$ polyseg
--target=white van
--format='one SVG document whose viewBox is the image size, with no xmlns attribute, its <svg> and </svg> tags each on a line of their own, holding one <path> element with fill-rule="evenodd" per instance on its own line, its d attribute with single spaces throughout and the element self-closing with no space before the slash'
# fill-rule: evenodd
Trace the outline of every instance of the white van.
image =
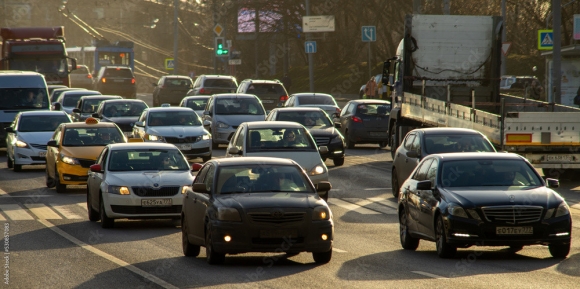
<svg viewBox="0 0 580 289">
<path fill-rule="evenodd" d="M 3 129 L 10 126 L 18 112 L 22 111 L 41 110 L 50 110 L 50 106 L 49 102 L 47 84 L 43 75 L 39 73 L 26 71 L 16 71 L 6 70 L 0 72 L 0 147 L 6 147 L 6 131 Z"/>
</svg>

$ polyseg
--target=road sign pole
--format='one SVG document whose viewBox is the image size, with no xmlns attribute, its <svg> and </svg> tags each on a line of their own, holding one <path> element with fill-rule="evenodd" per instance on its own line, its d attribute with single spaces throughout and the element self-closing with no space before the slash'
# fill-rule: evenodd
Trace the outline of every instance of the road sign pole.
<svg viewBox="0 0 580 289">
<path fill-rule="evenodd" d="M 561 104 L 561 38 L 561 0 L 552 0 L 552 4 L 553 18 L 552 16 L 553 24 L 553 60 L 552 73 L 553 93 L 552 100 L 557 104 Z"/>
<path fill-rule="evenodd" d="M 174 64 L 173 75 L 175 75 L 179 73 L 177 72 L 178 66 L 178 54 L 177 56 L 178 50 L 178 8 L 179 0 L 174 0 L 174 28 L 173 26 L 174 32 L 173 30 L 174 38 L 174 43 L 173 52 Z"/>
<path fill-rule="evenodd" d="M 368 66 L 369 74 L 369 78 L 372 77 L 372 73 L 371 60 L 371 43 L 369 40 L 368 45 Z"/>
<path fill-rule="evenodd" d="M 502 44 L 506 42 L 507 39 L 506 34 L 506 0 L 502 0 L 501 5 L 501 9 L 503 21 L 502 38 Z M 501 56 L 501 63 L 500 72 L 502 76 L 506 74 L 507 67 L 506 64 L 506 55 L 502 53 Z"/>
<path fill-rule="evenodd" d="M 310 92 L 314 92 L 314 74 L 313 67 L 314 63 L 313 57 L 313 53 L 308 53 L 309 71 L 309 76 Z M 306 14 L 308 16 L 310 16 L 310 9 L 309 0 L 305 0 Z M 311 36 L 310 37 L 310 33 L 306 33 L 306 36 L 307 40 L 310 40 Z"/>
</svg>

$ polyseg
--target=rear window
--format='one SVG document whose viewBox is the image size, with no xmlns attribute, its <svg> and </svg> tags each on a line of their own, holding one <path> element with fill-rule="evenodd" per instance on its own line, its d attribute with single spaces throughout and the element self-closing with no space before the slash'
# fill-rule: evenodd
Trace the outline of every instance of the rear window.
<svg viewBox="0 0 580 289">
<path fill-rule="evenodd" d="M 134 76 L 133 75 L 130 69 L 106 69 L 104 73 L 104 77 L 114 77 L 127 78 L 131 78 Z"/>
<path fill-rule="evenodd" d="M 321 95 L 310 95 L 308 96 L 300 96 L 298 97 L 298 101 L 300 105 L 310 105 L 314 104 L 329 105 L 336 105 L 336 104 L 333 97 L 329 96 Z"/>
<path fill-rule="evenodd" d="M 429 154 L 443 153 L 460 152 L 495 152 L 496 150 L 486 138 L 478 134 L 470 134 L 466 135 L 425 135 L 425 151 Z"/>
<path fill-rule="evenodd" d="M 186 106 L 193 109 L 194 110 L 202 110 L 205 108 L 208 99 L 191 99 L 187 102 Z"/>
<path fill-rule="evenodd" d="M 230 79 L 205 79 L 204 83 L 204 87 L 214 87 L 233 88 L 237 88 L 237 85 L 234 80 Z"/>
<path fill-rule="evenodd" d="M 189 87 L 192 85 L 192 81 L 188 79 L 180 79 L 170 78 L 166 78 L 163 84 L 169 87 Z"/>
<path fill-rule="evenodd" d="M 249 85 L 247 92 L 249 94 L 261 95 L 262 94 L 288 95 L 287 94 L 284 88 L 281 84 L 254 84 L 256 83 Z"/>
<path fill-rule="evenodd" d="M 363 104 L 359 104 L 357 107 L 357 114 L 368 115 L 390 115 L 391 105 L 390 103 L 386 104 L 384 103 L 374 104 L 370 103 L 367 103 Z"/>
</svg>

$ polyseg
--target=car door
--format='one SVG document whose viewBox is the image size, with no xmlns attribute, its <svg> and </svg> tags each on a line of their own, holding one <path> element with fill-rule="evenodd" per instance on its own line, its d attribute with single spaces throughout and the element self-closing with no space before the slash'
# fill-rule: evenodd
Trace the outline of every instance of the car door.
<svg viewBox="0 0 580 289">
<path fill-rule="evenodd" d="M 133 135 L 136 137 L 143 139 L 145 139 L 146 133 L 145 128 L 147 124 L 147 120 L 148 110 L 144 111 L 138 120 L 138 122 L 140 122 L 144 125 L 140 126 L 134 125 L 133 128 Z"/>
<path fill-rule="evenodd" d="M 194 206 L 197 201 L 196 197 L 196 193 L 192 190 L 187 190 L 183 200 L 183 205 L 182 212 L 184 213 L 183 218 L 185 224 L 188 229 L 188 235 L 191 240 L 195 240 L 194 242 L 197 244 L 203 244 L 203 238 L 206 236 L 202 236 L 203 233 L 196 232 L 193 228 L 197 228 L 194 224 L 199 221 L 194 211 L 195 210 Z M 193 183 L 202 183 L 209 170 L 212 166 L 208 163 L 201 168 L 198 172 Z"/>
<path fill-rule="evenodd" d="M 55 131 L 55 132 L 50 140 L 54 140 L 58 144 L 54 147 L 47 146 L 46 164 L 46 168 L 47 172 L 50 177 L 54 177 L 55 175 L 55 169 L 58 156 L 59 152 L 59 148 L 61 144 L 61 139 L 63 126 L 61 124 Z"/>
<path fill-rule="evenodd" d="M 228 147 L 236 147 L 243 154 L 235 155 L 229 155 L 229 154 L 226 156 L 233 157 L 240 157 L 244 155 L 244 151 L 245 145 L 244 147 L 244 142 L 246 138 L 246 133 L 247 131 L 245 126 L 240 126 L 236 132 L 235 141 L 233 137 Z"/>
<path fill-rule="evenodd" d="M 205 222 L 204 222 L 209 204 L 211 194 L 215 193 L 214 188 L 214 180 L 216 169 L 213 164 L 208 164 L 207 173 L 200 182 L 204 183 L 206 185 L 207 193 L 193 192 L 193 204 L 191 207 L 192 218 L 190 223 L 188 223 L 192 229 L 194 233 L 196 239 L 201 240 L 205 240 L 205 235 L 204 230 Z M 198 181 L 196 177 L 196 182 Z"/>
<path fill-rule="evenodd" d="M 407 152 L 402 156 L 405 160 L 404 164 L 402 164 L 404 173 L 406 174 L 403 176 L 408 176 L 416 167 L 420 161 L 420 157 L 421 153 L 420 151 L 421 147 L 421 143 L 422 135 L 420 132 L 416 132 L 416 135 L 411 144 L 410 147 L 409 147 L 405 149 L 409 152 L 414 152 L 418 155 L 415 157 L 411 157 L 407 156 Z"/>
<path fill-rule="evenodd" d="M 341 123 L 341 127 L 340 130 L 343 136 L 344 134 L 345 136 L 345 131 L 347 130 L 349 122 L 350 116 L 352 115 L 352 111 L 351 111 L 354 106 L 354 104 L 350 102 L 349 102 L 341 112 L 340 116 L 339 117 L 339 122 Z"/>
<path fill-rule="evenodd" d="M 432 161 L 432 159 L 430 159 L 421 164 L 421 165 L 414 173 L 407 183 L 406 181 L 402 186 L 401 191 L 404 192 L 404 197 L 406 200 L 407 209 L 409 216 L 410 224 L 408 224 L 410 230 L 415 231 L 421 233 L 421 228 L 419 223 L 421 212 L 421 204 L 420 191 L 417 190 L 417 184 L 418 182 L 426 179 L 427 172 Z"/>
<path fill-rule="evenodd" d="M 434 221 L 435 213 L 439 203 L 435 190 L 437 190 L 437 175 L 439 163 L 437 159 L 433 158 L 433 160 L 430 164 L 426 174 L 425 180 L 430 180 L 432 184 L 432 190 L 424 190 L 418 191 L 419 203 L 419 231 L 423 234 L 430 236 L 434 236 Z"/>
<path fill-rule="evenodd" d="M 406 153 L 411 150 L 412 145 L 414 140 L 416 136 L 416 132 L 410 132 L 405 138 L 402 145 L 397 148 L 394 160 L 393 161 L 393 165 L 396 170 L 399 184 L 402 184 L 412 171 L 408 169 L 407 163 L 407 158 Z"/>
<path fill-rule="evenodd" d="M 212 133 L 212 131 L 213 125 L 212 120 L 214 113 L 214 107 L 215 107 L 214 103 L 214 99 L 213 97 L 209 99 L 203 114 L 203 122 L 204 128 Z M 207 110 L 207 115 L 206 113 Z"/>
<path fill-rule="evenodd" d="M 89 170 L 88 177 L 87 185 L 89 197 L 93 206 L 99 206 L 100 199 L 99 201 L 100 193 L 99 195 L 100 186 L 104 179 L 105 173 L 101 172 L 93 172 Z M 106 171 L 107 164 L 106 160 L 109 154 L 109 149 L 106 147 L 101 153 L 97 159 L 96 164 L 101 165 L 102 171 Z M 99 207 L 94 207 L 93 210 L 99 210 Z"/>
</svg>

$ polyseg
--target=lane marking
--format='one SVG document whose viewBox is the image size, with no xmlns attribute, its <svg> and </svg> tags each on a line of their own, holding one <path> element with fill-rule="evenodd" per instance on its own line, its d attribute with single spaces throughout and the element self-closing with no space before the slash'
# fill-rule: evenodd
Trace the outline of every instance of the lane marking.
<svg viewBox="0 0 580 289">
<path fill-rule="evenodd" d="M 421 275 L 432 278 L 437 279 L 449 279 L 449 278 L 433 274 L 425 272 L 419 271 L 410 271 L 413 273 Z"/>
<path fill-rule="evenodd" d="M 4 204 L 0 205 L 0 210 L 4 212 L 4 213 L 9 219 L 14 220 L 34 220 L 34 218 L 23 209 L 23 208 L 16 204 Z"/>
<path fill-rule="evenodd" d="M 0 221 L 6 221 L 6 219 L 1 213 L 0 216 Z"/>
<path fill-rule="evenodd" d="M 56 213 L 51 209 L 43 204 L 37 203 L 33 203 L 31 204 L 24 204 L 32 213 L 38 217 L 38 219 L 62 219 L 62 217 Z"/>
<path fill-rule="evenodd" d="M 389 200 L 382 198 L 367 198 L 370 200 L 377 203 L 390 207 L 396 210 L 398 206 L 398 204 L 397 203 L 390 200 Z"/>
<path fill-rule="evenodd" d="M 62 205 L 52 204 L 51 202 L 50 206 L 55 210 L 65 217 L 67 219 L 82 219 L 82 217 L 74 213 L 70 208 L 71 205 Z"/>
<path fill-rule="evenodd" d="M 572 208 L 580 210 L 580 204 L 573 204 L 575 205 L 569 206 Z"/>
<path fill-rule="evenodd" d="M 355 204 L 362 207 L 368 208 L 372 210 L 380 212 L 384 214 L 395 214 L 397 213 L 396 209 L 389 207 L 381 205 L 369 199 L 353 198 L 342 198 L 342 199 Z"/>
<path fill-rule="evenodd" d="M 82 203 L 82 202 L 80 203 L 76 203 L 77 205 L 84 209 L 85 212 L 87 212 L 87 204 L 86 202 Z"/>
<path fill-rule="evenodd" d="M 373 191 L 388 190 L 392 190 L 392 188 L 366 188 L 363 190 L 368 191 Z"/>
<path fill-rule="evenodd" d="M 37 220 L 42 224 L 53 231 L 81 248 L 86 250 L 94 254 L 114 263 L 120 267 L 127 269 L 132 272 L 143 277 L 156 284 L 164 288 L 173 289 L 177 289 L 179 288 L 163 280 L 120 259 L 114 256 L 104 252 L 98 249 L 79 240 L 55 226 L 47 220 Z"/>
<path fill-rule="evenodd" d="M 16 198 L 28 198 L 45 197 L 53 197 L 53 195 L 21 195 L 17 196 L 11 196 L 9 197 Z"/>
<path fill-rule="evenodd" d="M 381 214 L 380 212 L 371 210 L 339 199 L 329 199 L 329 203 L 346 209 L 350 211 L 353 211 L 361 214 L 368 215 Z"/>
<path fill-rule="evenodd" d="M 2 197 L 11 196 L 4 191 L 4 190 L 0 189 L 0 197 Z"/>
<path fill-rule="evenodd" d="M 332 250 L 338 253 L 347 253 L 347 251 L 332 247 L 334 248 Z"/>
</svg>

